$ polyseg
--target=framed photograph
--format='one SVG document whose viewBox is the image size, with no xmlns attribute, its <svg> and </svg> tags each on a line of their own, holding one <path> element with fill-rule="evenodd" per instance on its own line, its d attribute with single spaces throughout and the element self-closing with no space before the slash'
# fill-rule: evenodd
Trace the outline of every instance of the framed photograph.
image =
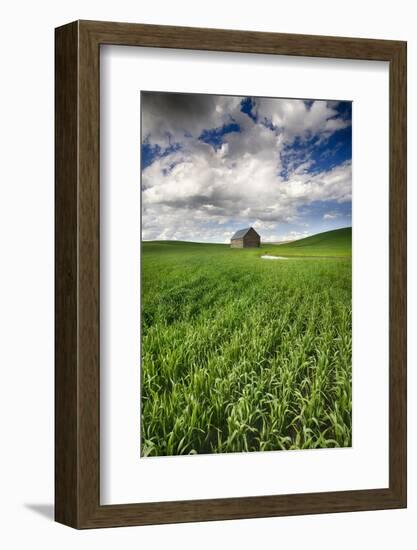
<svg viewBox="0 0 417 550">
<path fill-rule="evenodd" d="M 406 42 L 84 21 L 76 21 L 56 29 L 56 520 L 75 529 L 400 508 L 406 507 Z"/>
</svg>

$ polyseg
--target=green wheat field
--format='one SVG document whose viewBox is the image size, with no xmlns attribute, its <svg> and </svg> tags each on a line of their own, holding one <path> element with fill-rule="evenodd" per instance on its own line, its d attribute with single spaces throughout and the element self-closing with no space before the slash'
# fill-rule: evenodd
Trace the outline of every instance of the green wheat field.
<svg viewBox="0 0 417 550">
<path fill-rule="evenodd" d="M 351 258 L 351 227 L 320 234 L 288 244 L 277 245 L 265 244 L 259 249 L 231 249 L 228 245 L 167 241 L 142 242 L 141 383 L 141 456 L 152 456 L 326 448 L 352 446 L 352 405 Z M 285 256 L 285 260 L 263 260 L 262 254 Z"/>
</svg>

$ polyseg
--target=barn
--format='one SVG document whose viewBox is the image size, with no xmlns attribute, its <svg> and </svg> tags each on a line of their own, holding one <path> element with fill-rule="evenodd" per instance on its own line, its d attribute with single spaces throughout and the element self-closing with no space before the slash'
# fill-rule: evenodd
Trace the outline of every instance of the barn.
<svg viewBox="0 0 417 550">
<path fill-rule="evenodd" d="M 252 248 L 260 247 L 261 238 L 259 234 L 251 227 L 239 230 L 231 237 L 231 248 Z"/>
</svg>

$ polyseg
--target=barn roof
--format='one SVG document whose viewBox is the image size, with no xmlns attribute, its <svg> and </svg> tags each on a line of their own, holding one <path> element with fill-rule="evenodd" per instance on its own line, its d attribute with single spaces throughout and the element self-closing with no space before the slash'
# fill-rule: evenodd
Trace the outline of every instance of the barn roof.
<svg viewBox="0 0 417 550">
<path fill-rule="evenodd" d="M 231 238 L 231 240 L 240 239 L 244 237 L 249 231 L 249 230 L 253 228 L 249 227 L 247 228 L 241 229 L 237 231 L 236 232 Z"/>
</svg>

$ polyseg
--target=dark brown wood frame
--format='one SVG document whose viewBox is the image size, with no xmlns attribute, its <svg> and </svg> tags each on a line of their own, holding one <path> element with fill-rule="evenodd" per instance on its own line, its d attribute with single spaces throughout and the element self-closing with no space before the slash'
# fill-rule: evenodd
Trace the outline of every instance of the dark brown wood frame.
<svg viewBox="0 0 417 550">
<path fill-rule="evenodd" d="M 77 528 L 90 528 L 338 512 L 402 508 L 406 506 L 406 42 L 191 28 L 103 22 L 77 21 L 56 29 L 56 166 L 56 344 L 55 513 L 56 521 Z M 99 211 L 99 64 L 100 46 L 106 44 L 331 58 L 389 61 L 390 97 L 389 284 L 389 488 L 302 494 L 118 505 L 100 505 L 99 492 Z"/>
</svg>

